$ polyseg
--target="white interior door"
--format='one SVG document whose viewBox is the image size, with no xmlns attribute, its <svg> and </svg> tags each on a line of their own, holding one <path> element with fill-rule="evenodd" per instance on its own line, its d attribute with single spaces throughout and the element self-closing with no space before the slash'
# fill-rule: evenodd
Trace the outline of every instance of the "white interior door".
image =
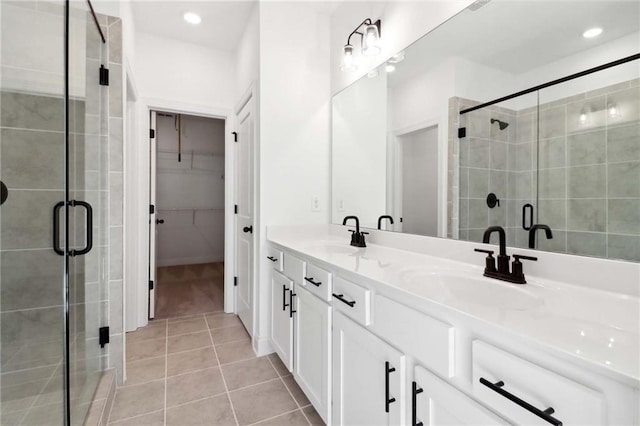
<svg viewBox="0 0 640 426">
<path fill-rule="evenodd" d="M 150 208 L 149 227 L 149 316 L 149 320 L 155 317 L 156 292 L 155 290 L 157 285 L 156 272 L 157 233 L 156 184 L 157 153 L 156 140 L 156 111 L 150 111 L 150 148 L 149 155 L 150 163 L 149 192 L 150 196 L 149 203 Z"/>
<path fill-rule="evenodd" d="M 236 200 L 237 209 L 236 222 L 236 274 L 237 278 L 236 295 L 236 312 L 250 334 L 253 334 L 253 273 L 254 225 L 254 154 L 255 140 L 254 117 L 254 101 L 252 96 L 240 109 L 237 114 L 237 121 L 238 125 L 236 153 L 236 181 L 237 185 Z"/>
</svg>

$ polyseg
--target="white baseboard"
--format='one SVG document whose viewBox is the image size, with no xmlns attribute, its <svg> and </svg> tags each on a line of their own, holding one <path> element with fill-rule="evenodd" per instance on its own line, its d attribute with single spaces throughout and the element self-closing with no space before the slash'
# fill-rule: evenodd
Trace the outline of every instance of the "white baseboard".
<svg viewBox="0 0 640 426">
<path fill-rule="evenodd" d="M 254 350 L 258 357 L 264 356 L 275 352 L 272 346 L 270 339 L 262 338 L 253 338 L 253 344 Z"/>
</svg>

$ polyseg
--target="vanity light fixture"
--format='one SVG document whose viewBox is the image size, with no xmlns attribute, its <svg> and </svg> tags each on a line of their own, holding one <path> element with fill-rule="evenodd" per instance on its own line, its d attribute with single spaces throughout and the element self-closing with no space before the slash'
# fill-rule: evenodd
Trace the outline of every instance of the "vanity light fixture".
<svg viewBox="0 0 640 426">
<path fill-rule="evenodd" d="M 585 125 L 588 123 L 589 119 L 589 108 L 585 106 L 581 109 L 579 117 L 579 121 L 578 119 L 580 125 Z"/>
<path fill-rule="evenodd" d="M 374 56 L 380 53 L 381 49 L 380 44 L 381 20 L 373 21 L 367 17 L 358 27 L 352 31 L 347 40 L 347 42 L 343 47 L 343 63 L 341 67 L 342 71 L 355 71 L 357 67 L 354 61 L 354 48 L 350 41 L 353 34 L 358 34 L 361 38 L 361 53 L 366 56 Z M 364 25 L 364 30 L 360 30 Z"/>
<path fill-rule="evenodd" d="M 602 33 L 603 31 L 603 29 L 599 27 L 594 27 L 584 31 L 583 36 L 585 38 L 592 38 L 596 37 Z"/>
<path fill-rule="evenodd" d="M 200 16 L 198 14 L 191 12 L 185 12 L 183 16 L 184 20 L 189 23 L 195 25 L 200 24 L 202 20 Z"/>
<path fill-rule="evenodd" d="M 612 102 L 607 105 L 607 111 L 609 118 L 618 118 L 620 117 L 620 113 L 615 102 Z"/>
</svg>

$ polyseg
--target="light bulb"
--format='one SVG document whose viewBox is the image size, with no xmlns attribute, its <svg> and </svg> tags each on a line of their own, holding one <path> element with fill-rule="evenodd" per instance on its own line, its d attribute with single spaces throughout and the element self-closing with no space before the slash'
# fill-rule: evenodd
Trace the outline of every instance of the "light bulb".
<svg viewBox="0 0 640 426">
<path fill-rule="evenodd" d="M 583 33 L 583 37 L 586 38 L 592 38 L 596 37 L 602 33 L 603 32 L 602 28 L 596 27 L 597 28 L 592 28 L 587 30 Z"/>
<path fill-rule="evenodd" d="M 365 27 L 364 33 L 362 39 L 362 53 L 367 56 L 374 56 L 380 53 L 381 49 L 379 45 L 380 41 L 379 31 L 377 25 L 371 24 Z"/>
<path fill-rule="evenodd" d="M 589 117 L 589 113 L 588 108 L 584 107 L 583 107 L 579 115 L 579 123 L 580 125 L 584 125 L 587 124 Z"/>
<path fill-rule="evenodd" d="M 185 12 L 183 16 L 184 20 L 191 24 L 195 25 L 200 24 L 202 20 L 200 16 L 195 13 L 191 12 Z"/>
<path fill-rule="evenodd" d="M 391 73 L 391 72 L 395 71 L 396 68 L 395 65 L 388 63 L 387 62 L 385 69 L 387 73 Z"/>
<path fill-rule="evenodd" d="M 612 118 L 618 118 L 620 114 L 615 103 L 610 103 L 607 107 L 609 117 Z"/>
<path fill-rule="evenodd" d="M 354 62 L 353 51 L 353 46 L 349 45 L 345 45 L 343 48 L 343 63 L 341 67 L 341 71 L 354 71 L 358 68 Z"/>
</svg>

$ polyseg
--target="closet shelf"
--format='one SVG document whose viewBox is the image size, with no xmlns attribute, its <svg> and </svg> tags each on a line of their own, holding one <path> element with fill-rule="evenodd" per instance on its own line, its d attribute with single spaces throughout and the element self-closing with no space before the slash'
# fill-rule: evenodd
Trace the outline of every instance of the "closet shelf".
<svg viewBox="0 0 640 426">
<path fill-rule="evenodd" d="M 158 207 L 158 211 L 173 211 L 177 212 L 188 211 L 224 211 L 224 208 L 209 208 L 205 207 L 199 208 L 198 207 L 194 208 L 164 208 Z"/>
</svg>

